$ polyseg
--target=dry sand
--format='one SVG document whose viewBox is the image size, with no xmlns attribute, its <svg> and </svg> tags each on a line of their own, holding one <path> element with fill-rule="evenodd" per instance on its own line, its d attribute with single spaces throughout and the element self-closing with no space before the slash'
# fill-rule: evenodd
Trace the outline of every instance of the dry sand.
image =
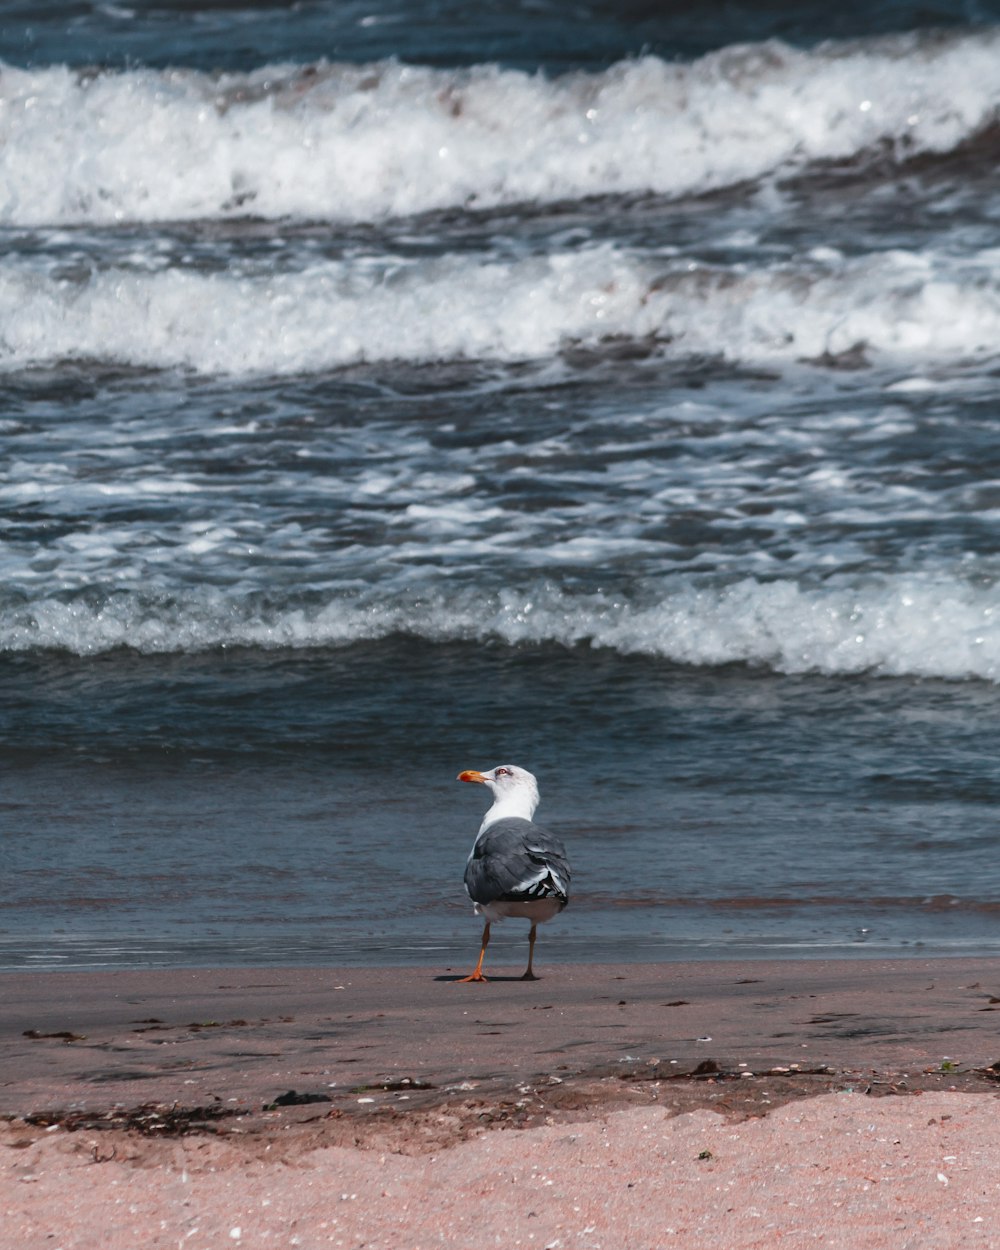
<svg viewBox="0 0 1000 1250">
<path fill-rule="evenodd" d="M 832 1246 L 846 1249 L 1000 1246 L 1000 1036 L 1000 969 L 993 960 L 916 960 L 549 967 L 535 984 L 497 977 L 487 985 L 455 985 L 454 974 L 411 969 L 282 969 L 0 976 L 4 1007 L 0 1024 L 0 1248 L 6 1249 L 266 1246 L 603 1248 Z"/>
</svg>

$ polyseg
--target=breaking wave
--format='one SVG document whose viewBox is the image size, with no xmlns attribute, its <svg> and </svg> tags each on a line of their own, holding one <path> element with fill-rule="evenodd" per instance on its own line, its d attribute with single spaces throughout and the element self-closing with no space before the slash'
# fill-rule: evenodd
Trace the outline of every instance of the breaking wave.
<svg viewBox="0 0 1000 1250">
<path fill-rule="evenodd" d="M 457 255 L 418 261 L 389 258 L 324 263 L 300 272 L 267 275 L 102 269 L 70 277 L 45 273 L 17 261 L 0 262 L 0 367 L 8 369 L 77 359 L 225 374 L 310 372 L 372 362 L 543 358 L 575 345 L 599 346 L 605 340 L 649 340 L 671 353 L 707 355 L 742 361 L 824 359 L 865 348 L 885 355 L 944 360 L 992 355 L 1000 341 L 1000 248 L 963 257 L 895 251 L 855 260 L 826 248 L 799 259 L 758 269 L 698 264 L 682 258 L 657 258 L 606 245 L 546 256 L 505 259 Z"/>
<path fill-rule="evenodd" d="M 425 69 L 391 61 L 369 64 L 271 65 L 249 73 L 213 75 L 186 69 L 94 73 L 59 66 L 28 71 L 5 66 L 0 74 L 0 140 L 4 153 L 0 222 L 18 226 L 209 219 L 245 216 L 364 221 L 441 210 L 640 192 L 677 196 L 706 192 L 821 163 L 851 161 L 878 150 L 900 158 L 950 152 L 996 122 L 1000 105 L 1000 33 L 990 28 L 962 33 L 915 33 L 798 50 L 778 42 L 726 48 L 687 65 L 647 57 L 618 63 L 601 73 L 572 73 L 554 79 L 486 65 L 464 70 Z"/>
<path fill-rule="evenodd" d="M 745 579 L 723 586 L 699 586 L 686 581 L 656 595 L 648 585 L 639 598 L 570 594 L 550 584 L 503 593 L 457 588 L 430 590 L 419 598 L 392 597 L 387 590 L 354 596 L 333 594 L 307 604 L 271 599 L 261 594 L 239 597 L 206 587 L 180 594 L 91 591 L 69 600 L 47 595 L 34 599 L 8 594 L 0 609 L 0 649 L 9 653 L 57 649 L 85 656 L 125 647 L 149 654 L 205 651 L 223 647 L 304 648 L 343 646 L 404 633 L 434 643 L 469 641 L 524 645 L 589 646 L 695 666 L 746 664 L 784 673 L 857 674 L 1000 680 L 1000 590 L 994 585 L 941 575 L 897 574 L 856 584 L 843 576 L 812 588 L 792 582 Z"/>
</svg>

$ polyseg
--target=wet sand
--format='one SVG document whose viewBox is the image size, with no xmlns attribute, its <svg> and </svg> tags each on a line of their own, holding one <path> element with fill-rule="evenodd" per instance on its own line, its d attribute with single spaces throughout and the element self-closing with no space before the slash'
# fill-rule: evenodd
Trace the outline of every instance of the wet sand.
<svg viewBox="0 0 1000 1250">
<path fill-rule="evenodd" d="M 497 973 L 487 986 L 456 984 L 463 969 L 242 969 L 1 976 L 0 1063 L 0 1208 L 10 1245 L 79 1247 L 268 1245 L 657 1247 L 810 1245 L 877 1246 L 990 1245 L 1000 1240 L 1000 1082 L 1000 965 L 988 959 L 548 966 L 533 984 Z"/>
</svg>

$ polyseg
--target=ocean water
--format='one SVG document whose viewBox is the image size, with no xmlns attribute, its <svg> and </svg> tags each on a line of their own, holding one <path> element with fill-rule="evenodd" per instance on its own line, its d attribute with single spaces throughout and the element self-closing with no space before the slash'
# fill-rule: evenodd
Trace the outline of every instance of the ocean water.
<svg viewBox="0 0 1000 1250">
<path fill-rule="evenodd" d="M 465 965 L 480 936 L 460 881 L 486 795 L 454 781 L 459 769 L 516 761 L 539 776 L 542 820 L 566 839 L 575 869 L 571 907 L 539 936 L 538 961 L 1000 952 L 1000 159 L 1000 3 L 674 4 L 422 0 L 0 4 L 0 968 L 70 968 L 311 963 Z M 495 930 L 495 962 L 524 958 L 523 925 Z"/>
</svg>

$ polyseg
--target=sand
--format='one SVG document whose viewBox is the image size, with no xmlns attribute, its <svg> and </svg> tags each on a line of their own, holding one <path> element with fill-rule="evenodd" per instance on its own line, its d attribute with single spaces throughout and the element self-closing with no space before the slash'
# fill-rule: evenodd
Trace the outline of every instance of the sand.
<svg viewBox="0 0 1000 1250">
<path fill-rule="evenodd" d="M 100 1248 L 262 1246 L 635 1248 L 674 1246 L 986 1247 L 1000 1244 L 999 966 L 992 960 L 912 960 L 549 966 L 538 983 L 497 976 L 487 985 L 456 985 L 457 969 L 244 969 L 0 976 L 0 1247 Z"/>
</svg>

